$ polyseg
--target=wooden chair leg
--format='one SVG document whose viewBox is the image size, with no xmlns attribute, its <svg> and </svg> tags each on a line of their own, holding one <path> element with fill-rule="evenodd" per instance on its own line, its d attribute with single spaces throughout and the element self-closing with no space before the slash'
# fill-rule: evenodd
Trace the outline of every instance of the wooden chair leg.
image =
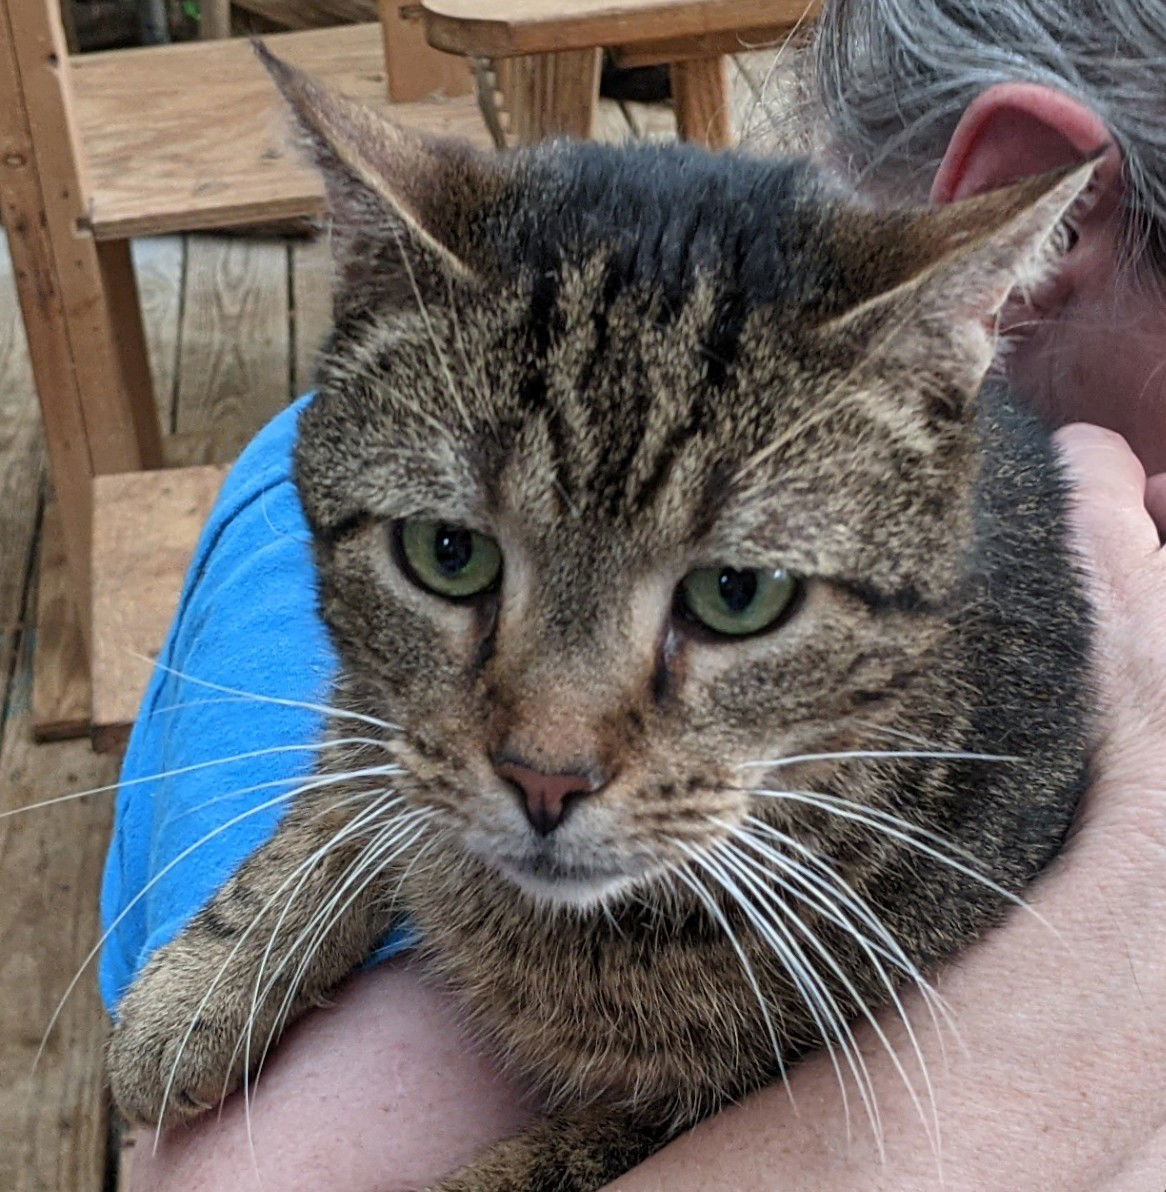
<svg viewBox="0 0 1166 1192">
<path fill-rule="evenodd" d="M 34 738 L 39 741 L 67 739 L 87 735 L 91 723 L 92 709 L 88 654 L 85 647 L 74 602 L 60 520 L 60 512 L 55 502 L 49 501 L 46 505 L 42 526 L 37 585 L 37 633 L 33 672 L 32 723 Z"/>
<path fill-rule="evenodd" d="M 394 102 L 413 102 L 438 92 L 447 96 L 468 94 L 474 86 L 471 71 L 466 59 L 437 50 L 427 43 L 424 33 L 424 27 L 419 20 L 407 20 L 401 16 L 401 0 L 379 0 L 379 10 L 385 49 L 385 60 L 389 99 Z"/>
<path fill-rule="evenodd" d="M 518 143 L 533 144 L 553 136 L 569 136 L 584 139 L 592 137 L 598 103 L 602 50 L 598 48 L 512 58 L 507 79 L 511 119 L 510 127 Z"/>
<path fill-rule="evenodd" d="M 133 432 L 143 467 L 154 468 L 162 465 L 162 442 L 136 276 L 132 260 L 131 243 L 127 240 L 97 242 L 97 258 L 109 313 L 109 322 L 115 332 L 117 350 Z"/>
<path fill-rule="evenodd" d="M 200 0 L 199 12 L 200 16 L 199 33 L 200 39 L 219 39 L 231 37 L 231 7 L 230 0 Z"/>
<path fill-rule="evenodd" d="M 92 461 L 81 392 L 73 360 L 71 336 L 51 232 L 45 214 L 48 204 L 32 139 L 9 5 L 0 0 L 0 140 L 5 148 L 0 161 L 0 213 L 8 238 L 35 384 L 40 399 L 49 464 L 57 486 L 72 589 L 85 641 L 89 641 L 90 542 L 93 501 Z"/>
<path fill-rule="evenodd" d="M 671 67 L 673 102 L 680 138 L 714 150 L 729 148 L 733 142 L 728 61 L 724 55 L 705 58 L 696 58 L 673 63 Z"/>
</svg>

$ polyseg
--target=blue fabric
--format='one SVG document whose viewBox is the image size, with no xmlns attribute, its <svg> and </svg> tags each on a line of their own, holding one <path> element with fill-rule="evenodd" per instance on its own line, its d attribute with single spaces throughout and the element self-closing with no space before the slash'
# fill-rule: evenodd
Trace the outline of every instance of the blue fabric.
<svg viewBox="0 0 1166 1192">
<path fill-rule="evenodd" d="M 326 702 L 337 661 L 317 611 L 316 579 L 307 526 L 291 474 L 298 419 L 310 395 L 275 417 L 246 449 L 227 478 L 192 561 L 171 631 L 147 690 L 124 762 L 102 894 L 102 926 L 109 934 L 101 955 L 100 986 L 111 1014 L 138 971 L 155 950 L 171 940 L 258 846 L 271 836 L 298 781 L 311 774 L 323 713 L 301 705 Z M 408 947 L 409 935 L 400 931 L 387 939 L 374 962 Z"/>
</svg>

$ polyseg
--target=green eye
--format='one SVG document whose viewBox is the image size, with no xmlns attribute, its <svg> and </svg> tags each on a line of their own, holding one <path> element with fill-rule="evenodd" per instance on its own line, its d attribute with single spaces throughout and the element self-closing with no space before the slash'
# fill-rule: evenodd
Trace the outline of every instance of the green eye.
<svg viewBox="0 0 1166 1192">
<path fill-rule="evenodd" d="M 475 596 L 493 587 L 501 576 L 502 556 L 497 543 L 487 536 L 463 527 L 435 521 L 417 519 L 404 521 L 398 527 L 400 550 L 407 574 L 422 587 L 438 595 L 455 600 Z"/>
<path fill-rule="evenodd" d="M 759 633 L 773 626 L 789 608 L 799 589 L 798 580 L 785 570 L 741 569 L 710 567 L 691 572 L 681 583 L 680 594 L 684 609 L 688 615 L 715 633 L 726 636 L 741 637 Z"/>
</svg>

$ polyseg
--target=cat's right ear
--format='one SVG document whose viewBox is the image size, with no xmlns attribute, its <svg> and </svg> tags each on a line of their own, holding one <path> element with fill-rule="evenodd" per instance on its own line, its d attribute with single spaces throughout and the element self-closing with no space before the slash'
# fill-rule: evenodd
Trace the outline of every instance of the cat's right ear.
<svg viewBox="0 0 1166 1192">
<path fill-rule="evenodd" d="M 334 250 L 342 271 L 358 271 L 376 244 L 398 251 L 411 275 L 415 267 L 468 278 L 474 274 L 457 239 L 465 222 L 465 209 L 486 199 L 498 173 L 483 155 L 460 143 L 429 140 L 385 120 L 371 110 L 321 85 L 317 80 L 273 54 L 261 41 L 254 41 L 253 48 L 287 102 L 308 154 L 324 178 L 331 218 Z"/>
</svg>

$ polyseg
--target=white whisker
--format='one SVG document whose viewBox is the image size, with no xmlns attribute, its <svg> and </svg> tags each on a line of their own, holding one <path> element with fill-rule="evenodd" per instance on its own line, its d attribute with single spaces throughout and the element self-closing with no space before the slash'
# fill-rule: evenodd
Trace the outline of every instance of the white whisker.
<svg viewBox="0 0 1166 1192">
<path fill-rule="evenodd" d="M 755 903 L 746 897 L 740 887 L 711 856 L 712 850 L 685 849 L 694 862 L 706 870 L 742 909 L 756 933 L 776 955 L 794 982 L 810 1013 L 834 1069 L 843 1103 L 848 1140 L 853 1132 L 846 1083 L 834 1049 L 839 1048 L 853 1077 L 868 1116 L 874 1137 L 880 1146 L 883 1135 L 881 1118 L 869 1073 L 852 1032 L 836 1000 L 787 928 L 772 914 L 767 916 Z"/>
<path fill-rule="evenodd" d="M 862 998 L 849 975 L 812 929 L 792 907 L 764 885 L 764 880 L 778 880 L 784 889 L 789 889 L 767 869 L 735 848 L 730 840 L 724 840 L 714 851 L 724 854 L 725 864 L 731 863 L 741 878 L 748 882 L 759 900 L 764 898 L 789 919 L 791 925 L 822 958 L 842 983 L 861 1014 L 871 1026 L 902 1081 L 928 1135 L 937 1158 L 941 1153 L 941 1135 L 937 1104 L 929 1071 L 915 1032 L 893 982 L 861 934 L 850 929 L 848 933 L 862 947 L 890 998 L 892 1005 L 903 1022 L 915 1057 L 920 1069 L 932 1111 L 930 1125 L 922 1103 L 893 1046 L 866 1001 Z M 806 905 L 813 906 L 794 892 L 795 897 Z M 759 877 L 750 879 L 751 871 Z"/>
<path fill-rule="evenodd" d="M 289 947 L 264 988 L 253 1000 L 252 1018 L 266 1001 L 280 975 L 303 943 L 304 955 L 288 983 L 288 990 L 273 1020 L 275 1024 L 257 1066 L 261 1070 L 273 1040 L 278 1037 L 291 1010 L 294 990 L 298 988 L 314 956 L 335 925 L 354 902 L 364 894 L 368 886 L 400 856 L 413 848 L 436 813 L 432 808 L 414 810 L 402 816 L 365 846 L 343 883 L 313 916 Z M 409 869 L 434 842 L 433 837 L 421 847 L 410 863 Z M 342 905 L 336 906 L 346 889 L 356 886 Z M 256 984 L 258 988 L 267 959 L 266 954 Z M 248 1056 L 250 1047 L 250 1031 L 249 1027 Z"/>
<path fill-rule="evenodd" d="M 946 1054 L 940 1016 L 960 1046 L 965 1047 L 947 1003 L 910 959 L 893 935 L 857 890 L 812 850 L 791 836 L 754 817 L 747 817 L 746 822 L 754 831 L 738 829 L 715 820 L 722 829 L 736 834 L 760 855 L 789 874 L 806 891 L 816 891 L 815 900 L 822 913 L 830 917 L 840 908 L 852 914 L 876 935 L 874 940 L 862 934 L 848 921 L 839 921 L 838 925 L 852 932 L 902 972 L 918 987 L 930 1014 L 945 1060 Z M 755 832 L 762 832 L 784 846 L 792 849 L 808 860 L 814 868 L 808 868 L 757 838 Z"/>
<path fill-rule="evenodd" d="M 245 1029 L 238 1040 L 230 1062 L 232 1067 L 241 1045 L 244 1049 L 243 1088 L 246 1125 L 250 1140 L 251 1057 L 254 1025 L 259 1011 L 302 942 L 307 940 L 304 958 L 290 979 L 282 1002 L 272 1021 L 259 1061 L 261 1067 L 290 1012 L 310 963 L 328 934 L 386 865 L 400 852 L 410 848 L 424 829 L 424 822 L 434 814 L 431 809 L 416 809 L 406 813 L 381 830 L 361 850 L 342 883 L 311 915 L 306 925 L 287 948 L 265 986 L 263 977 L 281 927 L 291 906 L 303 888 L 303 879 L 292 892 L 269 936 L 257 973 Z M 338 900 L 362 872 L 368 874 L 342 906 L 336 907 Z M 413 827 L 416 831 L 403 842 L 401 838 Z"/>
<path fill-rule="evenodd" d="M 379 794 L 377 803 L 352 818 L 344 827 L 334 834 L 319 848 L 296 866 L 269 897 L 232 947 L 208 987 L 191 1017 L 191 1021 L 180 1043 L 170 1070 L 164 1092 L 160 1116 L 155 1133 L 154 1144 L 156 1148 L 160 1139 L 162 1119 L 185 1048 L 201 1014 L 230 963 L 256 928 L 263 922 L 263 917 L 287 887 L 302 874 L 307 874 L 328 852 L 364 826 L 379 813 L 386 804 L 399 797 L 390 791 Z"/>
<path fill-rule="evenodd" d="M 819 792 L 754 789 L 751 793 L 765 797 L 798 802 L 867 826 L 903 843 L 921 853 L 976 881 L 1003 899 L 1032 915 L 1060 941 L 1061 936 L 1055 927 L 1021 897 L 1007 890 L 986 875 L 957 860 L 954 854 L 966 856 L 975 864 L 976 860 L 959 847 L 938 835 L 882 810 Z M 934 847 L 925 841 L 934 841 L 939 847 Z M 940 849 L 951 850 L 945 854 Z"/>
<path fill-rule="evenodd" d="M 163 771 L 151 775 L 129 780 L 122 780 L 98 787 L 53 798 L 0 813 L 0 819 L 88 797 L 112 792 L 187 774 L 223 765 L 284 753 L 322 750 L 334 746 L 338 747 L 359 744 L 389 748 L 385 742 L 367 738 L 352 737 L 316 743 L 276 746 L 209 760 Z M 298 781 L 304 776 L 300 775 L 288 780 Z"/>
<path fill-rule="evenodd" d="M 1018 756 L 956 751 L 930 750 L 847 750 L 832 752 L 811 753 L 740 763 L 738 769 L 766 768 L 775 769 L 797 764 L 836 760 L 932 759 L 937 760 L 963 760 L 998 763 L 1016 762 L 1021 760 Z"/>
<path fill-rule="evenodd" d="M 693 874 L 689 873 L 683 866 L 670 863 L 665 867 L 669 873 L 691 890 L 721 929 L 736 954 L 756 999 L 775 1059 L 778 1064 L 782 1082 L 792 1105 L 795 1104 L 787 1070 L 787 1064 L 773 1023 L 768 1004 L 762 992 L 754 970 L 731 925 L 710 893 Z M 683 842 L 674 838 L 669 842 L 676 847 L 688 850 Z"/>
<path fill-rule="evenodd" d="M 257 693 L 235 688 L 193 676 L 159 661 L 155 662 L 144 655 L 131 652 L 134 657 L 182 680 L 218 693 L 275 705 L 312 711 L 327 717 L 354 720 L 388 732 L 401 732 L 401 726 L 366 714 L 335 707 L 331 705 Z"/>
<path fill-rule="evenodd" d="M 87 954 L 62 995 L 45 1029 L 33 1063 L 34 1072 L 43 1054 L 44 1049 L 66 1003 L 86 970 L 113 934 L 138 903 L 171 871 L 203 846 L 238 824 L 255 815 L 321 786 L 329 785 L 356 776 L 350 775 L 329 775 L 303 783 L 300 787 L 280 794 L 244 810 L 205 834 L 163 865 L 120 911 Z"/>
</svg>

